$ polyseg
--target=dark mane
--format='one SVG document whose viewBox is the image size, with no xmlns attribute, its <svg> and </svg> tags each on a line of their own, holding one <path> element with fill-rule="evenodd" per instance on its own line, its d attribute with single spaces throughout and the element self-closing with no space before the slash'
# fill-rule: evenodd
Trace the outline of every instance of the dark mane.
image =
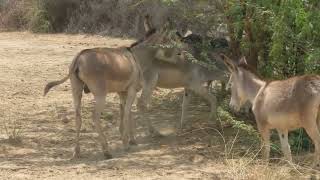
<svg viewBox="0 0 320 180">
<path fill-rule="evenodd" d="M 138 45 L 143 42 L 147 39 L 152 35 L 156 33 L 156 29 L 154 28 L 153 28 L 149 30 L 143 38 L 141 38 L 137 41 L 130 45 L 129 49 L 130 49 Z"/>
<path fill-rule="evenodd" d="M 240 62 L 237 66 L 242 68 L 250 72 L 256 76 L 261 79 L 264 79 L 258 74 L 257 70 L 250 65 L 246 63 L 242 62 Z"/>
</svg>

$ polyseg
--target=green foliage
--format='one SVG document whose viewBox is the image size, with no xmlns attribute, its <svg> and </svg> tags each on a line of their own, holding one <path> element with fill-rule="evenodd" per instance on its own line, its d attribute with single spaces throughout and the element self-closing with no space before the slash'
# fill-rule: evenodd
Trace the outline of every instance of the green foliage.
<svg viewBox="0 0 320 180">
<path fill-rule="evenodd" d="M 291 150 L 294 152 L 298 153 L 305 150 L 310 150 L 312 145 L 312 143 L 306 132 L 302 129 L 297 129 L 299 130 L 294 131 L 289 134 L 289 143 L 291 146 Z"/>
<path fill-rule="evenodd" d="M 319 1 L 281 0 L 276 2 L 271 0 L 263 1 L 249 0 L 241 1 L 233 0 L 228 2 L 229 7 L 226 12 L 226 16 L 231 16 L 231 25 L 234 25 L 235 32 L 229 32 L 241 45 L 241 50 L 242 54 L 248 54 L 254 50 L 258 50 L 258 70 L 264 76 L 271 79 L 282 79 L 307 73 L 319 73 L 320 71 L 320 20 L 320 10 Z M 290 142 L 293 151 L 298 151 L 305 150 L 310 148 L 310 141 L 307 135 L 302 130 L 298 130 L 291 133 Z M 249 37 L 247 28 L 250 28 L 253 37 Z M 244 30 L 245 34 L 241 34 Z M 251 24 L 245 24 L 249 22 Z"/>
<path fill-rule="evenodd" d="M 219 106 L 217 111 L 220 119 L 224 122 L 226 122 L 232 125 L 233 128 L 241 130 L 247 133 L 248 133 L 248 135 L 252 136 L 253 141 L 254 140 L 258 140 L 259 135 L 257 131 L 252 126 L 245 123 L 245 121 L 239 119 L 233 116 L 228 110 L 228 108 L 221 106 Z"/>
<path fill-rule="evenodd" d="M 190 22 L 200 24 L 205 24 L 202 28 L 211 29 L 206 27 L 217 27 L 217 23 L 224 23 L 229 25 L 228 33 L 230 38 L 240 44 L 240 52 L 244 55 L 248 55 L 257 50 L 258 72 L 268 79 L 282 79 L 307 73 L 320 73 L 320 2 L 316 0 L 300 1 L 302 0 L 282 0 L 278 1 L 270 0 L 222 0 L 222 5 L 220 10 L 225 18 L 221 18 L 221 14 L 217 13 L 208 13 L 196 8 L 190 9 L 183 7 L 182 2 L 172 1 L 168 3 L 171 7 L 178 6 L 185 9 L 176 12 L 182 13 L 182 16 Z M 302 150 L 306 150 L 310 148 L 310 141 L 307 135 L 301 130 L 291 132 L 290 143 L 294 152 L 298 152 Z M 240 120 L 231 116 L 227 107 L 219 108 L 220 119 L 230 122 L 235 128 L 239 128 L 250 132 L 251 130 Z M 210 50 L 205 43 L 195 45 L 202 51 L 198 60 L 207 61 L 209 59 L 207 55 Z M 206 3 L 209 9 L 214 5 L 207 1 L 201 1 L 201 3 Z M 215 3 L 217 8 L 219 3 Z"/>
<path fill-rule="evenodd" d="M 32 16 L 30 24 L 30 29 L 32 32 L 39 33 L 46 33 L 51 32 L 52 28 L 51 23 L 49 21 L 48 15 L 47 11 L 44 10 L 39 7 L 35 9 Z"/>
</svg>

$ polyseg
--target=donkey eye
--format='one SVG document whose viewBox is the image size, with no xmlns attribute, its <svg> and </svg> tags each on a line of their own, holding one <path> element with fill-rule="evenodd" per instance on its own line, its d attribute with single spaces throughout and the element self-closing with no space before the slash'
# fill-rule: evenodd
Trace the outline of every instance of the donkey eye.
<svg viewBox="0 0 320 180">
<path fill-rule="evenodd" d="M 181 52 L 177 53 L 178 56 L 182 55 L 181 54 Z"/>
</svg>

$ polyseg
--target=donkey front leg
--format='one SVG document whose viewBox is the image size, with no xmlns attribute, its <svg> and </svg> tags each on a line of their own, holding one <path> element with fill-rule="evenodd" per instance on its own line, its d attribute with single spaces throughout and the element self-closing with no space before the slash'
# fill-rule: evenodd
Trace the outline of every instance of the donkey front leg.
<svg viewBox="0 0 320 180">
<path fill-rule="evenodd" d="M 210 117 L 208 118 L 216 120 L 217 114 L 216 103 L 217 101 L 215 96 L 209 93 L 208 89 L 200 85 L 196 85 L 190 88 L 190 89 L 194 91 L 197 94 L 201 96 L 206 100 L 210 103 L 211 108 Z"/>
<path fill-rule="evenodd" d="M 186 115 L 188 105 L 190 101 L 191 95 L 190 90 L 189 90 L 186 88 L 185 87 L 183 98 L 182 106 L 182 110 L 180 124 L 180 129 L 182 129 L 184 120 Z"/>
<path fill-rule="evenodd" d="M 129 143 L 135 144 L 136 144 L 135 135 L 135 123 L 131 117 L 131 111 L 132 105 L 136 96 L 136 90 L 134 87 L 130 87 L 128 90 L 127 96 L 124 108 L 123 120 L 123 124 L 124 130 L 123 128 L 122 139 L 125 150 L 129 148 Z M 130 143 L 129 140 L 133 142 Z"/>
<path fill-rule="evenodd" d="M 97 131 L 98 135 L 98 139 L 102 147 L 102 150 L 104 155 L 106 159 L 111 159 L 112 157 L 110 153 L 109 153 L 107 141 L 102 129 L 100 122 L 100 120 L 101 112 L 103 111 L 105 103 L 105 100 L 106 96 L 96 96 L 94 97 L 95 101 L 95 108 L 93 114 L 93 119 L 96 131 Z"/>
<path fill-rule="evenodd" d="M 148 105 L 152 95 L 152 93 L 156 86 L 158 79 L 158 74 L 155 74 L 151 72 L 147 72 L 143 74 L 146 76 L 144 81 L 141 96 L 138 101 L 138 103 L 137 105 L 140 112 L 145 113 L 147 109 Z M 153 136 L 160 136 L 160 133 L 156 130 L 154 128 L 150 119 L 147 120 L 149 133 Z"/>
</svg>

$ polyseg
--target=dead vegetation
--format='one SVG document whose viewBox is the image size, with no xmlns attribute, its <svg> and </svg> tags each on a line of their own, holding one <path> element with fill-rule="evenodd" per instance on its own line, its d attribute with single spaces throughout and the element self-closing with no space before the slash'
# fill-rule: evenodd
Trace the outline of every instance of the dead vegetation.
<svg viewBox="0 0 320 180">
<path fill-rule="evenodd" d="M 22 144 L 23 132 L 22 133 L 21 120 L 23 119 L 18 119 L 16 115 L 12 115 L 12 112 L 8 111 L 2 111 L 3 113 L 0 120 L 1 126 L 0 131 L 2 131 L 1 134 L 4 135 L 4 141 L 5 141 L 10 144 L 14 145 L 18 145 Z"/>
</svg>

